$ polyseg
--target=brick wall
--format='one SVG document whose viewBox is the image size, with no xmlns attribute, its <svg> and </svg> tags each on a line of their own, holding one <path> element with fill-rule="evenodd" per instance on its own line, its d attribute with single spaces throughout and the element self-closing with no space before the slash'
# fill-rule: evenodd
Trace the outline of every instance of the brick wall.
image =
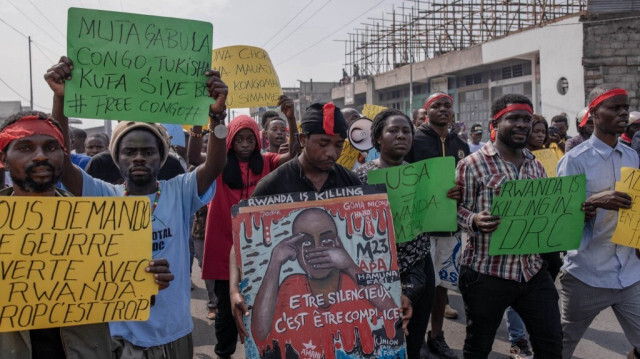
<svg viewBox="0 0 640 359">
<path fill-rule="evenodd" d="M 581 18 L 584 23 L 583 61 L 585 77 L 585 100 L 590 92 L 595 86 L 604 83 L 614 83 L 626 89 L 629 93 L 631 110 L 637 110 L 640 106 L 640 12 L 629 12 L 625 13 L 589 14 Z"/>
</svg>

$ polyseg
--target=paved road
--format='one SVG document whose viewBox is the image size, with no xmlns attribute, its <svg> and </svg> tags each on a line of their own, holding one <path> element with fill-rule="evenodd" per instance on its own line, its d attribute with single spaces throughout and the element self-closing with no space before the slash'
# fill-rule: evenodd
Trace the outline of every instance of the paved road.
<svg viewBox="0 0 640 359">
<path fill-rule="evenodd" d="M 575 353 L 573 358 L 584 359 L 613 359 L 624 358 L 630 347 L 611 309 L 601 313 L 595 320 L 584 336 Z M 206 319 L 206 292 L 203 281 L 199 279 L 200 275 L 199 268 L 194 264 L 193 280 L 196 285 L 196 290 L 192 291 L 191 310 L 195 327 L 194 334 L 195 358 L 202 359 L 216 358 L 213 348 L 215 340 L 213 321 Z M 450 304 L 462 314 L 458 319 L 454 320 L 445 319 L 444 328 L 446 338 L 448 343 L 458 354 L 461 359 L 465 332 L 463 304 L 461 296 L 455 292 L 450 292 Z M 503 320 L 496 337 L 490 359 L 501 359 L 508 358 L 509 347 L 505 320 Z M 233 358 L 238 359 L 244 359 L 244 349 L 238 342 L 238 349 Z"/>
</svg>

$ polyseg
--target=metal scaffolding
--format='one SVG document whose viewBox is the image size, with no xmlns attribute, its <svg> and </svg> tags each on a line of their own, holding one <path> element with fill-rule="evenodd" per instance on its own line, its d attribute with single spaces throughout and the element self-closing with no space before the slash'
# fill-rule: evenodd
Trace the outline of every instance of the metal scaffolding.
<svg viewBox="0 0 640 359">
<path fill-rule="evenodd" d="M 345 68 L 342 82 L 346 83 L 393 69 L 414 62 L 418 62 L 450 52 L 459 50 L 530 27 L 541 26 L 564 16 L 581 12 L 586 10 L 586 0 L 408 0 L 398 7 L 394 7 L 390 13 L 383 13 L 380 18 L 368 18 L 368 21 L 348 34 L 345 44 Z"/>
</svg>

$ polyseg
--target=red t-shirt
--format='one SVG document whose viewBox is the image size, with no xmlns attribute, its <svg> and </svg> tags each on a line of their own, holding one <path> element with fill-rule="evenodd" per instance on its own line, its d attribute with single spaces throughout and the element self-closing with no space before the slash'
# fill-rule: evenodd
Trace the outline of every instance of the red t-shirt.
<svg viewBox="0 0 640 359">
<path fill-rule="evenodd" d="M 264 161 L 263 172 L 257 176 L 248 167 L 248 162 L 239 162 L 243 181 L 247 187 L 240 189 L 231 189 L 223 182 L 221 174 L 216 180 L 216 190 L 214 198 L 210 203 L 206 221 L 205 238 L 202 272 L 202 279 L 229 280 L 229 253 L 233 243 L 232 230 L 231 207 L 243 199 L 249 198 L 253 192 L 259 180 L 265 176 L 278 166 L 279 154 L 273 153 L 262 153 Z"/>
<path fill-rule="evenodd" d="M 388 309 L 384 315 L 382 310 L 378 309 L 367 299 L 360 297 L 366 289 L 362 289 L 347 275 L 342 273 L 340 277 L 340 289 L 324 297 L 315 297 L 315 302 L 310 299 L 311 290 L 306 276 L 301 274 L 290 275 L 282 282 L 279 289 L 272 327 L 266 339 L 261 341 L 256 340 L 258 351 L 262 356 L 266 350 L 273 350 L 273 341 L 277 341 L 283 356 L 286 350 L 285 345 L 289 344 L 298 353 L 300 358 L 317 358 L 336 359 L 335 350 L 340 349 L 351 353 L 356 347 L 356 327 L 362 351 L 366 354 L 371 354 L 375 348 L 372 328 L 384 326 L 385 339 L 392 339 L 396 337 L 395 323 L 400 317 L 399 308 Z M 318 300 L 324 301 L 324 307 L 318 306 Z M 371 289 L 376 295 L 381 293 L 377 290 Z"/>
</svg>

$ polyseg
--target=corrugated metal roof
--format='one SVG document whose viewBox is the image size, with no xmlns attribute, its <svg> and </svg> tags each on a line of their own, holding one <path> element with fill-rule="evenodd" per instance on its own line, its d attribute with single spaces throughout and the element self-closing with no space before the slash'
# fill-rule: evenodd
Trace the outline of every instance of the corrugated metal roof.
<svg viewBox="0 0 640 359">
<path fill-rule="evenodd" d="M 640 11 L 640 0 L 588 0 L 587 11 L 591 13 L 608 12 L 617 12 L 636 11 Z"/>
</svg>

